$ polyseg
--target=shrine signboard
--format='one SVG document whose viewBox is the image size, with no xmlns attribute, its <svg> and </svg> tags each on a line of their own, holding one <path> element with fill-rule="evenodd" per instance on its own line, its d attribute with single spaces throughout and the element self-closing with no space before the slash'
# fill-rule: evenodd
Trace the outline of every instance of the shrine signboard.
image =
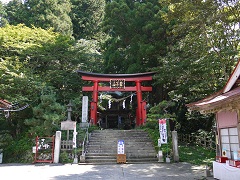
<svg viewBox="0 0 240 180">
<path fill-rule="evenodd" d="M 114 89 L 112 88 L 119 89 L 124 89 L 125 87 L 125 79 L 110 79 L 110 88 L 111 88 Z"/>
</svg>

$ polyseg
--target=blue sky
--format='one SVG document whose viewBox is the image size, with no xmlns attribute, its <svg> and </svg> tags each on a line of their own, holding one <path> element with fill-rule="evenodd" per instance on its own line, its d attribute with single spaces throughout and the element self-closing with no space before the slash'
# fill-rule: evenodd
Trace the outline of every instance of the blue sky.
<svg viewBox="0 0 240 180">
<path fill-rule="evenodd" d="M 11 0 L 0 0 L 2 3 L 6 3 L 10 1 Z"/>
</svg>

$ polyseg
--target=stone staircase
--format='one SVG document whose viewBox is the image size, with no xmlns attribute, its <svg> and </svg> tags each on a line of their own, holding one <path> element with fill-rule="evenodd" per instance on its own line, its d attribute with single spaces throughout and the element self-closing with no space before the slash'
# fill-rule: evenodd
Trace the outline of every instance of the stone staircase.
<svg viewBox="0 0 240 180">
<path fill-rule="evenodd" d="M 87 151 L 85 159 L 87 163 L 104 163 L 102 164 L 111 163 L 117 163 L 117 146 L 118 140 L 124 140 L 125 152 L 127 160 L 127 163 L 136 163 L 153 162 L 157 162 L 157 158 L 156 154 L 157 154 L 155 150 L 152 142 L 148 135 L 148 133 L 142 130 L 114 130 L 109 129 L 105 130 L 96 130 L 91 133 L 87 147 Z"/>
</svg>

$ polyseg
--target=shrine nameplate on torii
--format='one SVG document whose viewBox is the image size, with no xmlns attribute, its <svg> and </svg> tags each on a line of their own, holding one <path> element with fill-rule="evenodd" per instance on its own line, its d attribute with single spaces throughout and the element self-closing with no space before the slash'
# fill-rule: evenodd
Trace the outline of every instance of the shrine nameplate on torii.
<svg viewBox="0 0 240 180">
<path fill-rule="evenodd" d="M 88 91 L 93 92 L 92 96 L 92 100 L 90 108 L 91 112 L 91 119 L 93 124 L 97 124 L 97 110 L 98 96 L 98 92 L 105 91 L 135 91 L 137 95 L 137 103 L 136 124 L 137 126 L 142 125 L 146 122 L 146 101 L 142 101 L 142 92 L 146 91 L 152 91 L 152 87 L 147 87 L 140 85 L 144 81 L 152 81 L 152 76 L 156 73 L 152 72 L 143 73 L 131 74 L 106 74 L 94 73 L 86 72 L 78 70 L 77 73 L 82 76 L 82 80 L 88 81 L 92 81 L 93 82 L 93 86 L 86 86 L 82 87 L 82 91 Z M 99 82 L 109 82 L 109 86 L 99 86 Z M 125 82 L 135 82 L 135 86 L 126 86 Z"/>
</svg>

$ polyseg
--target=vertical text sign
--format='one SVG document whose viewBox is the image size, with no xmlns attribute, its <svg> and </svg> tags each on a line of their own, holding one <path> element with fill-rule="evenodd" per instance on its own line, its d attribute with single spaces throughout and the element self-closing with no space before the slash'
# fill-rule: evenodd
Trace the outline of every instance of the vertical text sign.
<svg viewBox="0 0 240 180">
<path fill-rule="evenodd" d="M 159 119 L 159 130 L 161 142 L 161 144 L 166 144 L 167 142 L 167 130 L 166 119 Z"/>
<path fill-rule="evenodd" d="M 76 126 L 76 121 L 74 124 L 73 140 L 73 148 L 77 148 L 77 138 L 76 140 L 77 135 Z"/>
<path fill-rule="evenodd" d="M 87 122 L 88 116 L 88 96 L 83 96 L 82 101 L 82 122 Z"/>
</svg>

